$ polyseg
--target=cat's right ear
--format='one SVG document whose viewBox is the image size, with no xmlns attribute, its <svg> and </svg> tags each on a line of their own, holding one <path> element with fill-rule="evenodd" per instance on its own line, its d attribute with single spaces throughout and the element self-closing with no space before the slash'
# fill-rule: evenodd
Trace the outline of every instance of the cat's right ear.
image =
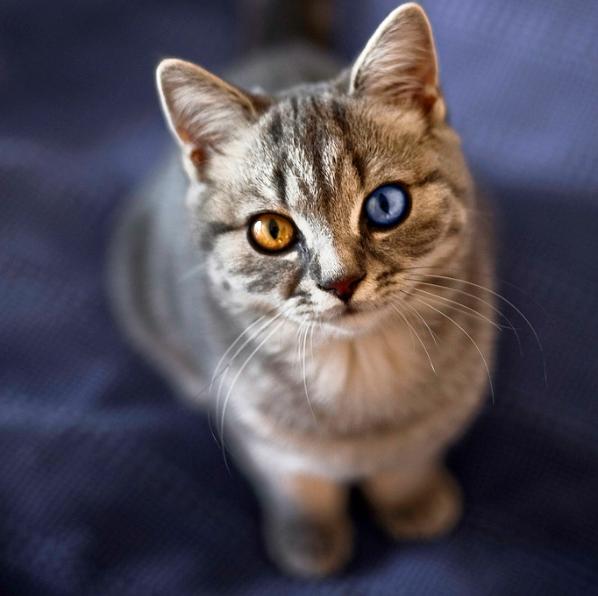
<svg viewBox="0 0 598 596">
<path fill-rule="evenodd" d="M 443 120 L 445 115 L 445 107 L 439 87 L 437 58 L 431 26 L 424 10 L 416 3 L 408 3 L 400 6 L 389 14 L 370 39 L 352 68 L 348 93 L 382 101 L 390 105 L 404 105 L 408 104 L 419 107 L 425 114 L 429 114 L 436 120 Z"/>
<path fill-rule="evenodd" d="M 191 176 L 201 180 L 207 164 L 212 154 L 219 151 L 219 147 L 242 129 L 256 120 L 260 112 L 266 105 L 265 99 L 253 96 L 226 82 L 200 67 L 188 62 L 176 59 L 166 59 L 159 64 L 156 74 L 158 88 L 163 110 L 170 128 L 192 167 L 189 172 Z"/>
</svg>

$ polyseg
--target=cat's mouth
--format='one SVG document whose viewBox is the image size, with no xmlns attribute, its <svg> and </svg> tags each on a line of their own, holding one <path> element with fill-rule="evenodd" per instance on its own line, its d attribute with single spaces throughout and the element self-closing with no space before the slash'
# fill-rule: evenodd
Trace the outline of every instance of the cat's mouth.
<svg viewBox="0 0 598 596">
<path fill-rule="evenodd" d="M 339 315 L 336 316 L 346 317 L 351 316 L 358 314 L 361 311 L 353 305 L 351 304 L 347 304 L 340 308 L 342 309 Z"/>
<path fill-rule="evenodd" d="M 341 305 L 335 306 L 327 310 L 324 314 L 324 318 L 331 321 L 347 318 L 353 317 L 363 311 L 353 304 L 345 304 Z"/>
<path fill-rule="evenodd" d="M 346 323 L 350 323 L 353 324 L 372 315 L 372 307 L 369 308 L 365 305 L 351 303 L 347 304 L 339 305 L 328 310 L 324 315 L 323 319 L 330 323 L 342 325 Z"/>
<path fill-rule="evenodd" d="M 339 305 L 329 309 L 319 317 L 320 323 L 333 334 L 337 334 L 353 336 L 357 334 L 365 333 L 374 328 L 380 323 L 380 318 L 376 309 L 369 305 L 348 304 L 350 305 Z"/>
</svg>

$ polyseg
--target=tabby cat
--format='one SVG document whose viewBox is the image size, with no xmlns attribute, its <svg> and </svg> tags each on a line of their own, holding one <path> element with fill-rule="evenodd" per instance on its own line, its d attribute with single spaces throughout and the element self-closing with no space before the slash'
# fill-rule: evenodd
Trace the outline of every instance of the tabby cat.
<svg viewBox="0 0 598 596">
<path fill-rule="evenodd" d="M 488 389 L 497 314 L 492 300 L 493 264 L 489 232 L 455 132 L 447 123 L 432 32 L 424 11 L 416 4 L 404 4 L 392 12 L 380 25 L 351 68 L 333 75 L 331 61 L 314 50 L 290 49 L 288 56 L 271 55 L 236 76 L 250 92 L 188 62 L 169 58 L 158 65 L 157 82 L 166 120 L 179 146 L 188 181 L 181 185 L 180 166 L 170 165 L 155 177 L 123 219 L 112 252 L 111 284 L 117 316 L 133 341 L 188 399 L 206 404 L 225 443 L 252 482 L 262 504 L 265 541 L 270 555 L 283 570 L 304 577 L 324 576 L 342 568 L 352 551 L 352 531 L 346 505 L 350 486 L 361 489 L 381 525 L 396 539 L 428 539 L 450 531 L 461 516 L 461 490 L 442 462 L 446 448 L 459 437 L 478 410 Z M 295 85 L 300 76 L 312 81 Z"/>
</svg>

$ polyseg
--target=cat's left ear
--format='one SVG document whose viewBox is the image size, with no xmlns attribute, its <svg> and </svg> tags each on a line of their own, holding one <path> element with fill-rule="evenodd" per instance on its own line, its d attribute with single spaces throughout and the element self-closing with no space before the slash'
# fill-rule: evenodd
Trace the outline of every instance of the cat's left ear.
<svg viewBox="0 0 598 596">
<path fill-rule="evenodd" d="M 444 103 L 439 89 L 437 60 L 432 31 L 427 17 L 423 9 L 415 3 L 409 3 L 400 6 L 388 15 L 370 39 L 352 68 L 349 93 L 380 100 L 386 103 L 398 105 L 410 104 L 418 107 L 435 119 L 443 119 L 445 114 Z"/>
<path fill-rule="evenodd" d="M 204 169 L 212 154 L 219 151 L 219 147 L 233 136 L 256 120 L 260 112 L 265 106 L 266 100 L 251 95 L 228 83 L 200 67 L 188 62 L 176 59 L 166 59 L 159 64 L 156 74 L 158 88 L 164 113 L 170 128 L 193 167 L 193 171 L 189 174 L 201 180 Z"/>
</svg>

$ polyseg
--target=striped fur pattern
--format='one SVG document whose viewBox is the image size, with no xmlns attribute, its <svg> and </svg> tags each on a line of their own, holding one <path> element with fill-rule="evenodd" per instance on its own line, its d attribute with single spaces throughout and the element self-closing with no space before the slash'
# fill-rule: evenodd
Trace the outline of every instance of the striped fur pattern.
<svg viewBox="0 0 598 596">
<path fill-rule="evenodd" d="M 459 489 L 440 463 L 445 450 L 462 432 L 479 407 L 488 385 L 497 315 L 491 294 L 493 271 L 488 232 L 456 132 L 446 123 L 444 102 L 438 86 L 435 50 L 427 18 L 418 5 L 408 4 L 394 11 L 376 32 L 353 67 L 326 82 L 302 84 L 276 93 L 244 92 L 196 66 L 175 59 L 163 62 L 157 74 L 167 120 L 180 146 L 189 181 L 185 204 L 165 193 L 130 219 L 114 252 L 116 309 L 135 342 L 193 399 L 207 403 L 224 437 L 253 482 L 263 503 L 266 542 L 271 555 L 286 571 L 303 576 L 322 576 L 341 568 L 351 553 L 351 531 L 346 512 L 347 486 L 358 483 L 370 500 L 380 522 L 397 538 L 426 538 L 449 530 L 459 517 Z M 405 222 L 384 231 L 368 227 L 363 214 L 364 200 L 377 186 L 400 181 L 411 196 L 411 210 Z M 248 240 L 248 221 L 259 212 L 276 212 L 293 220 L 300 238 L 288 251 L 275 255 L 258 252 Z M 363 276 L 348 307 L 319 286 L 338 276 Z M 153 222 L 132 249 L 132 222 L 143 217 Z"/>
</svg>

